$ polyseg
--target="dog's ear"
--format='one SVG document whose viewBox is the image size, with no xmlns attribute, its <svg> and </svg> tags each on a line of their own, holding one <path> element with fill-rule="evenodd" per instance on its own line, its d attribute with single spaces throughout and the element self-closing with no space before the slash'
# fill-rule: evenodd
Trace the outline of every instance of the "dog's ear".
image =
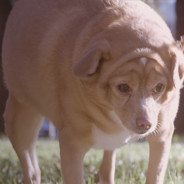
<svg viewBox="0 0 184 184">
<path fill-rule="evenodd" d="M 73 71 L 74 75 L 80 78 L 85 79 L 95 74 L 97 71 L 102 61 L 103 62 L 105 60 L 109 60 L 110 58 L 110 46 L 108 42 L 106 41 L 101 41 L 96 44 L 90 49 L 88 51 L 73 67 Z"/>
<path fill-rule="evenodd" d="M 171 68 L 173 79 L 173 83 L 175 88 L 181 88 L 184 80 L 184 57 L 183 53 L 179 51 L 178 53 L 178 51 L 172 52 L 174 51 L 170 52 L 171 58 Z"/>
</svg>

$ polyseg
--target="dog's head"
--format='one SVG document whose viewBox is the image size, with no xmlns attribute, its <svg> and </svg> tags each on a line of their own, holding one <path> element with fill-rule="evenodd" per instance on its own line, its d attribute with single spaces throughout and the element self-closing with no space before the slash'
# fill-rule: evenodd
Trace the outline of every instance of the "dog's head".
<svg viewBox="0 0 184 184">
<path fill-rule="evenodd" d="M 111 52 L 112 48 L 107 41 L 100 41 L 95 46 L 88 50 L 81 60 L 74 65 L 73 69 L 74 73 L 83 83 L 89 96 L 89 101 L 95 101 L 95 103 L 103 109 L 107 109 L 114 112 L 120 120 L 123 126 L 135 133 L 146 135 L 154 131 L 158 127 L 159 115 L 161 108 L 170 101 L 179 90 L 181 88 L 184 74 L 184 62 L 182 52 L 173 46 L 174 49 L 168 48 L 168 52 L 167 61 L 162 60 L 162 58 L 156 54 L 155 55 L 148 49 L 144 49 L 130 53 L 126 57 L 125 55 L 114 59 Z M 139 57 L 135 57 L 136 54 Z"/>
</svg>

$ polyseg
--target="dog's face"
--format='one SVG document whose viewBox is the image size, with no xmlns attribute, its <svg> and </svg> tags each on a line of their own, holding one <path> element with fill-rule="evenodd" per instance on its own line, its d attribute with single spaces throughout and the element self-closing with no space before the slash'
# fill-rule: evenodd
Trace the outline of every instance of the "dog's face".
<svg viewBox="0 0 184 184">
<path fill-rule="evenodd" d="M 183 66 L 181 67 L 176 57 L 168 65 L 167 60 L 165 63 L 161 63 L 154 59 L 147 57 L 138 57 L 135 59 L 129 60 L 125 62 L 121 61 L 121 57 L 115 61 L 103 61 L 106 60 L 110 60 L 108 44 L 104 41 L 101 48 L 99 43 L 99 49 L 93 49 L 84 56 L 74 67 L 74 74 L 78 77 L 83 80 L 89 100 L 94 102 L 103 109 L 108 109 L 116 114 L 122 125 L 132 132 L 137 134 L 146 135 L 157 130 L 160 124 L 160 111 L 164 105 L 168 102 L 168 96 L 172 93 L 178 91 L 177 87 L 181 81 L 183 74 Z"/>
<path fill-rule="evenodd" d="M 166 93 L 168 85 L 166 72 L 162 68 L 157 61 L 152 60 L 147 58 L 138 58 L 131 61 L 126 62 L 116 69 L 111 75 L 108 82 L 108 87 L 110 102 L 112 105 L 114 110 L 118 116 L 125 127 L 134 132 L 138 134 L 143 134 L 151 132 L 156 129 L 160 111 L 161 105 L 164 101 L 166 97 Z"/>
</svg>

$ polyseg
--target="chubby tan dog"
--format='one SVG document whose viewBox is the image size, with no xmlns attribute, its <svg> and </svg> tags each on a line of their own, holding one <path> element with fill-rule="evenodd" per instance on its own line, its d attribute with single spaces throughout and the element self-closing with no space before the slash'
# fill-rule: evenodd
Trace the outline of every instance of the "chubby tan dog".
<svg viewBox="0 0 184 184">
<path fill-rule="evenodd" d="M 142 2 L 137 0 L 40 0 L 19 0 L 8 19 L 3 45 L 3 60 L 4 78 L 9 91 L 9 95 L 4 116 L 6 123 L 6 131 L 19 158 L 23 169 L 25 184 L 41 184 L 41 175 L 35 151 L 36 140 L 44 117 L 50 119 L 58 129 L 61 154 L 61 164 L 63 177 L 66 184 L 83 184 L 83 159 L 86 152 L 92 147 L 105 150 L 103 159 L 100 169 L 100 183 L 105 184 L 113 184 L 115 168 L 115 149 L 131 141 L 147 136 L 150 147 L 150 156 L 146 184 L 163 184 L 174 127 L 173 122 L 177 113 L 180 89 L 182 86 L 184 70 L 184 57 L 182 51 L 177 45 L 164 21 L 150 8 Z"/>
</svg>

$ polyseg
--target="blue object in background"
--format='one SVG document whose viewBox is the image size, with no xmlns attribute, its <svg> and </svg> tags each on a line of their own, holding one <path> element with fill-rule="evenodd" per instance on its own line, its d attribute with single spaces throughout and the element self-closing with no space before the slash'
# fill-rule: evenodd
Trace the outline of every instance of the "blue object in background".
<svg viewBox="0 0 184 184">
<path fill-rule="evenodd" d="M 50 120 L 45 119 L 42 127 L 39 133 L 39 137 L 49 137 L 55 139 L 56 138 L 58 133 L 55 127 L 52 123 L 53 122 L 48 121 Z"/>
<path fill-rule="evenodd" d="M 44 122 L 41 130 L 40 131 L 39 136 L 41 137 L 45 137 L 49 136 L 49 123 L 51 123 L 47 120 L 44 120 Z"/>
</svg>

